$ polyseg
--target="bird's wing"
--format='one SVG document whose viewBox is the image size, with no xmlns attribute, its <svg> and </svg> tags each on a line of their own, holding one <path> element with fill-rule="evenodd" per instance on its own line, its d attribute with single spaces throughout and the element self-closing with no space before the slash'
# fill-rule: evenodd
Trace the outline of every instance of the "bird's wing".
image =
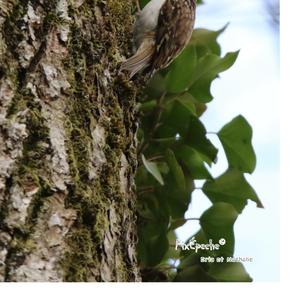
<svg viewBox="0 0 300 300">
<path fill-rule="evenodd" d="M 168 66 L 184 48 L 190 39 L 193 30 L 195 19 L 195 0 L 184 0 L 180 1 L 176 0 L 166 0 L 160 11 L 156 33 L 156 48 L 152 58 L 151 64 L 152 68 L 151 73 Z"/>
<path fill-rule="evenodd" d="M 144 69 L 149 65 L 155 49 L 155 45 L 154 32 L 150 32 L 145 34 L 144 35 L 143 41 L 138 50 L 135 54 L 124 62 L 121 66 L 121 70 L 126 70 L 130 72 L 130 78 L 132 78 L 135 74 Z"/>
</svg>

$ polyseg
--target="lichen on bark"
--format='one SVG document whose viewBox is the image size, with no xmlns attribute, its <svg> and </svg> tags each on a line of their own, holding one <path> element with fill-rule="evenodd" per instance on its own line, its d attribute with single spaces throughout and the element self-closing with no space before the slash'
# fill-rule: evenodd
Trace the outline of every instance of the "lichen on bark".
<svg viewBox="0 0 300 300">
<path fill-rule="evenodd" d="M 134 176 L 136 168 L 136 130 L 135 101 L 137 90 L 119 71 L 120 62 L 130 51 L 134 7 L 131 0 L 58 0 L 54 1 L 32 0 L 11 0 L 4 2 L 0 0 L 0 100 L 0 281 L 141 281 L 136 256 L 136 200 L 134 190 Z"/>
</svg>

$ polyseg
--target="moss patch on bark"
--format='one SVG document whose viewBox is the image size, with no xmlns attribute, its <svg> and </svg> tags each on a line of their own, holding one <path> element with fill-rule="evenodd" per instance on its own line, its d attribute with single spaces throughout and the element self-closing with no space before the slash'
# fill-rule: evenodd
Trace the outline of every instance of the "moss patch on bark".
<svg viewBox="0 0 300 300">
<path fill-rule="evenodd" d="M 105 233 L 109 228 L 107 213 L 111 204 L 117 202 L 121 203 L 124 199 L 119 186 L 120 157 L 123 152 L 134 162 L 135 153 L 129 148 L 134 134 L 128 134 L 131 125 L 132 111 L 135 105 L 135 89 L 117 74 L 121 58 L 130 48 L 132 26 L 131 9 L 131 1 L 109 1 L 105 4 L 101 1 L 88 1 L 80 7 L 80 11 L 74 8 L 70 10 L 72 19 L 70 43 L 68 47 L 70 54 L 65 63 L 66 68 L 72 88 L 72 94 L 69 98 L 66 127 L 69 138 L 67 146 L 73 180 L 75 184 L 69 187 L 70 192 L 67 200 L 67 206 L 77 209 L 78 215 L 77 219 L 68 237 L 69 250 L 61 262 L 64 268 L 66 281 L 88 281 L 94 268 L 100 267 L 102 251 L 101 247 Z M 101 168 L 101 172 L 97 178 L 90 180 L 88 175 L 89 163 L 89 148 L 92 142 L 91 129 L 99 120 L 106 133 L 104 152 L 106 161 Z M 118 267 L 118 277 L 126 281 L 126 266 L 121 262 Z M 82 22 L 88 19 L 89 24 L 84 32 L 76 23 L 77 18 Z M 91 19 L 94 19 L 95 26 L 91 26 Z"/>
</svg>

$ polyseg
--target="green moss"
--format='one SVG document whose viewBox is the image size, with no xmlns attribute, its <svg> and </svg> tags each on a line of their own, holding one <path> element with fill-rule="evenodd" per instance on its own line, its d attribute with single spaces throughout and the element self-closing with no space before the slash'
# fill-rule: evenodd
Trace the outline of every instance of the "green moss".
<svg viewBox="0 0 300 300">
<path fill-rule="evenodd" d="M 50 184 L 47 180 L 47 169 L 44 164 L 46 155 L 51 155 L 51 150 L 49 138 L 49 130 L 45 123 L 41 113 L 41 107 L 39 103 L 35 101 L 34 97 L 28 89 L 22 89 L 17 91 L 8 110 L 7 117 L 13 120 L 17 118 L 16 114 L 21 111 L 27 111 L 26 116 L 26 130 L 29 135 L 27 137 L 23 142 L 23 148 L 22 155 L 16 163 L 17 167 L 13 172 L 10 180 L 7 184 L 7 190 L 16 183 L 23 188 L 25 192 L 38 188 L 38 192 L 34 196 L 28 208 L 26 221 L 24 225 L 18 227 L 18 230 L 24 234 L 21 240 L 29 239 L 32 230 L 36 222 L 39 212 L 43 205 L 45 198 L 54 193 L 51 189 Z M 1 208 L 1 220 L 5 220 L 7 213 L 7 205 L 4 201 Z"/>
<path fill-rule="evenodd" d="M 41 115 L 41 108 L 39 104 L 35 102 L 32 95 L 32 98 L 27 97 L 26 106 L 28 113 L 26 123 L 27 132 L 30 134 L 23 143 L 23 155 L 17 165 L 19 166 L 14 175 L 14 179 L 25 190 L 29 191 L 33 188 L 38 188 L 38 192 L 34 196 L 27 210 L 27 218 L 23 230 L 30 233 L 35 223 L 41 208 L 43 207 L 44 202 L 47 197 L 53 194 L 50 183 L 47 180 L 47 169 L 44 164 L 46 156 L 51 154 L 51 147 L 49 147 L 50 142 L 49 137 L 49 130 L 45 123 L 45 121 Z"/>
<path fill-rule="evenodd" d="M 91 270 L 95 268 L 95 255 L 96 257 L 95 249 L 93 246 L 93 242 L 90 231 L 86 229 L 77 229 L 73 228 L 73 234 L 68 236 L 67 242 L 70 248 L 70 251 L 66 252 L 64 260 L 62 264 L 65 270 L 65 280 L 69 282 L 88 281 L 89 275 L 91 272 Z"/>
<path fill-rule="evenodd" d="M 18 57 L 18 55 L 16 51 L 19 41 L 23 39 L 25 33 L 21 30 L 21 26 L 24 22 L 22 19 L 26 11 L 26 9 L 28 5 L 28 0 L 23 0 L 25 1 L 18 1 L 16 5 L 15 4 L 11 13 L 6 19 L 3 25 L 3 34 L 5 41 L 6 44 L 13 54 L 17 57 Z"/>
<path fill-rule="evenodd" d="M 102 190 L 99 180 L 90 181 L 88 176 L 90 143 L 92 142 L 91 131 L 92 122 L 100 117 L 99 108 L 96 100 L 93 96 L 95 88 L 94 83 L 94 79 L 87 71 L 87 67 L 94 64 L 93 60 L 100 55 L 101 49 L 92 44 L 83 34 L 83 32 L 74 24 L 71 25 L 71 37 L 69 47 L 70 54 L 65 61 L 65 68 L 68 74 L 68 79 L 72 87 L 65 125 L 67 136 L 67 149 L 71 174 L 74 183 L 69 189 L 69 194 L 66 200 L 66 206 L 75 208 L 78 213 L 77 218 L 67 240 L 69 250 L 61 261 L 61 263 L 65 271 L 65 281 L 87 281 L 89 276 L 90 269 L 95 267 L 98 261 L 97 248 L 101 244 L 103 235 L 103 227 L 98 227 L 99 224 L 103 225 L 105 221 L 104 215 L 105 211 L 105 205 L 102 200 Z M 81 8 L 81 14 L 90 17 L 91 10 L 87 9 L 88 3 L 85 3 Z M 74 18 L 77 11 L 75 9 L 70 11 Z"/>
<path fill-rule="evenodd" d="M 21 28 L 26 24 L 23 18 L 27 11 L 28 7 L 29 0 L 24 0 L 22 1 L 16 1 L 16 2 L 10 15 L 7 17 L 3 26 L 3 34 L 6 44 L 10 50 L 15 56 L 18 60 L 18 54 L 16 51 L 18 47 L 20 41 L 24 39 L 24 33 L 25 31 Z M 48 31 L 51 26 L 60 25 L 65 23 L 65 20 L 58 15 L 55 10 L 57 5 L 57 0 L 53 1 L 46 1 L 42 6 L 46 13 L 46 16 L 43 22 L 43 27 L 41 33 L 42 36 L 46 36 Z M 37 0 L 31 0 L 30 3 L 34 7 L 40 4 Z"/>
<path fill-rule="evenodd" d="M 27 106 L 28 100 L 29 102 L 32 98 L 32 96 L 27 89 L 23 91 L 17 91 L 7 111 L 7 118 L 12 118 L 17 112 L 25 110 Z"/>
<path fill-rule="evenodd" d="M 92 26 L 87 28 L 88 34 L 77 26 L 74 21 L 71 25 L 71 38 L 68 46 L 70 55 L 65 61 L 65 68 L 72 87 L 65 126 L 68 135 L 67 144 L 69 161 L 74 184 L 69 189 L 69 195 L 66 201 L 68 207 L 74 207 L 78 213 L 77 219 L 68 236 L 69 251 L 61 262 L 65 271 L 65 281 L 84 281 L 88 279 L 89 267 L 99 268 L 104 234 L 109 227 L 107 213 L 112 202 L 122 203 L 124 199 L 119 186 L 120 156 L 121 152 L 134 156 L 129 147 L 132 137 L 127 126 L 131 125 L 130 117 L 135 100 L 134 87 L 124 81 L 108 82 L 109 87 L 100 81 L 105 70 L 109 71 L 116 80 L 120 58 L 119 48 L 126 52 L 131 46 L 127 43 L 131 38 L 132 22 L 129 1 L 114 1 L 108 0 L 105 7 L 102 1 L 86 1 L 80 8 L 80 13 L 76 8 L 69 9 L 70 15 L 73 19 L 80 18 L 96 25 L 96 18 L 95 5 L 99 5 L 105 18 L 106 26 L 100 29 Z M 106 144 L 103 150 L 107 161 L 102 167 L 100 176 L 90 181 L 88 177 L 89 155 L 92 140 L 91 129 L 99 120 L 106 133 Z M 124 273 L 124 280 L 126 280 L 126 263 L 121 261 L 118 270 L 118 274 Z M 123 42 L 126 47 L 119 47 Z M 119 102 L 124 99 L 124 104 Z"/>
<path fill-rule="evenodd" d="M 118 1 L 87 0 L 78 9 L 69 5 L 69 14 L 73 21 L 70 25 L 69 53 L 64 62 L 64 67 L 72 87 L 68 92 L 67 108 L 65 112 L 66 145 L 72 180 L 72 184 L 68 188 L 68 194 L 65 205 L 76 210 L 77 217 L 67 237 L 68 250 L 61 262 L 65 272 L 64 279 L 68 281 L 87 281 L 93 276 L 92 269 L 99 268 L 101 263 L 103 240 L 105 233 L 110 227 L 108 212 L 112 204 L 117 203 L 118 217 L 122 218 L 121 208 L 125 206 L 124 197 L 120 190 L 119 176 L 121 152 L 125 154 L 128 160 L 134 167 L 135 153 L 131 146 L 135 121 L 133 117 L 136 87 L 123 77 L 118 75 L 121 57 L 129 54 L 131 47 L 132 16 L 131 0 Z M 19 67 L 19 74 L 12 79 L 19 86 L 8 112 L 8 117 L 13 120 L 18 112 L 27 110 L 26 127 L 29 134 L 23 144 L 23 156 L 17 164 L 19 166 L 12 175 L 13 181 L 8 183 L 8 187 L 18 182 L 25 190 L 38 187 L 38 192 L 34 195 L 29 208 L 25 226 L 16 229 L 16 236 L 12 246 L 12 253 L 31 251 L 35 245 L 30 245 L 30 237 L 39 215 L 48 209 L 49 199 L 53 194 L 52 183 L 48 181 L 50 176 L 45 165 L 46 156 L 52 156 L 49 137 L 49 130 L 41 113 L 41 107 L 35 100 L 30 90 L 25 88 L 22 83 L 27 71 Z M 4 24 L 4 35 L 5 41 L 18 61 L 18 55 L 16 51 L 19 41 L 25 37 L 21 29 L 24 15 L 27 9 L 28 0 L 18 2 Z M 104 127 L 106 134 L 106 146 L 103 150 L 107 161 L 103 166 L 98 177 L 90 181 L 88 172 L 90 148 L 92 141 L 91 131 L 97 123 Z M 65 22 L 54 11 L 56 1 L 46 1 L 42 8 L 47 12 L 39 34 L 47 33 L 49 29 Z M 127 277 L 128 269 L 126 257 L 118 265 L 118 277 L 125 281 Z M 125 246 L 121 243 L 120 256 L 127 254 Z M 107 72 L 112 76 L 105 83 L 102 79 Z M 74 20 L 81 19 L 84 25 L 79 27 Z M 1 209 L 1 219 L 5 220 L 5 211 Z M 102 24 L 97 23 L 100 10 Z M 39 5 L 38 1 L 31 1 L 33 6 Z"/>
<path fill-rule="evenodd" d="M 132 30 L 132 26 L 134 19 L 132 9 L 132 5 L 128 5 L 134 1 L 123 1 L 107 0 L 107 9 L 108 13 L 114 17 L 110 18 L 112 29 L 115 35 L 115 39 L 118 46 L 126 49 L 127 50 L 131 48 L 131 44 L 132 36 L 131 37 Z"/>
<path fill-rule="evenodd" d="M 104 233 L 109 227 L 107 213 L 112 202 L 122 203 L 124 199 L 119 187 L 120 153 L 124 152 L 128 160 L 134 162 L 135 152 L 129 147 L 133 137 L 130 129 L 135 121 L 131 118 L 135 103 L 135 87 L 117 75 L 121 54 L 129 53 L 132 26 L 131 9 L 128 1 L 110 1 L 104 6 L 102 1 L 87 1 L 81 6 L 79 11 L 73 7 L 69 8 L 70 16 L 74 19 L 78 17 L 87 19 L 89 23 L 96 15 L 93 7 L 97 4 L 104 12 L 106 28 L 88 28 L 91 34 L 87 36 L 75 23 L 71 23 L 71 37 L 68 56 L 64 63 L 72 88 L 69 92 L 69 101 L 65 125 L 67 136 L 66 142 L 71 174 L 74 183 L 69 188 L 69 193 L 66 201 L 66 205 L 75 209 L 78 216 L 67 238 L 69 250 L 61 261 L 65 272 L 65 281 L 88 281 L 92 268 L 99 267 Z M 23 88 L 16 95 L 9 110 L 9 117 L 13 118 L 16 112 L 27 108 L 29 112 L 26 124 L 30 135 L 24 142 L 23 157 L 14 177 L 23 187 L 38 186 L 39 190 L 29 207 L 26 225 L 20 230 L 29 236 L 39 214 L 45 205 L 47 198 L 52 194 L 51 183 L 47 182 L 48 173 L 43 175 L 45 155 L 49 155 L 49 133 L 41 114 L 41 109 L 29 91 Z M 99 177 L 91 181 L 88 176 L 90 146 L 92 141 L 91 129 L 99 119 L 107 134 L 104 152 L 107 162 L 103 167 Z M 12 24 L 24 14 L 24 6 L 15 6 L 14 13 L 7 22 L 6 27 L 7 37 L 13 35 L 17 40 L 21 38 L 18 28 Z M 44 25 L 44 29 L 61 23 L 61 19 L 49 9 Z M 109 90 L 102 82 L 98 82 L 98 77 L 102 77 L 105 71 L 111 72 L 115 82 L 109 82 Z M 119 278 L 126 280 L 128 269 L 125 261 L 121 260 L 118 269 Z M 19 238 L 15 248 L 24 247 L 23 238 Z M 102 108 L 109 119 L 102 119 Z M 17 47 L 13 43 L 10 47 Z"/>
</svg>

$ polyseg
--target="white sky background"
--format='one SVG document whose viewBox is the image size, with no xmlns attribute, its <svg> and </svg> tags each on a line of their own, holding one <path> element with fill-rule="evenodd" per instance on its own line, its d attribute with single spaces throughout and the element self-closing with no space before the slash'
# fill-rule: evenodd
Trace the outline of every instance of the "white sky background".
<svg viewBox="0 0 300 300">
<path fill-rule="evenodd" d="M 222 54 L 240 49 L 240 54 L 234 66 L 229 70 L 221 74 L 221 78 L 215 80 L 212 86 L 213 101 L 208 105 L 208 109 L 202 119 L 209 132 L 216 132 L 237 115 L 242 114 L 252 126 L 254 134 L 253 142 L 257 157 L 257 167 L 253 174 L 246 177 L 258 194 L 266 209 L 258 209 L 251 200 L 238 219 L 235 225 L 235 234 L 236 238 L 235 257 L 253 257 L 253 262 L 244 264 L 254 281 L 279 281 L 279 109 L 279 49 L 278 32 L 270 25 L 270 18 L 262 0 L 205 0 L 206 4 L 198 6 L 196 26 L 214 30 L 218 30 L 230 21 L 229 27 L 218 40 L 222 48 Z M 211 207 L 211 203 L 199 189 L 193 195 L 193 200 L 186 217 L 199 217 L 206 208 Z M 188 238 L 199 230 L 198 221 L 188 221 L 186 225 L 177 230 L 178 237 L 184 240 Z M 220 151 L 218 157 L 218 163 L 212 170 L 212 174 L 216 176 L 224 172 L 228 166 L 224 153 Z M 222 148 L 216 136 L 208 136 L 221 151 Z M 199 181 L 199 186 L 203 185 Z"/>
</svg>

